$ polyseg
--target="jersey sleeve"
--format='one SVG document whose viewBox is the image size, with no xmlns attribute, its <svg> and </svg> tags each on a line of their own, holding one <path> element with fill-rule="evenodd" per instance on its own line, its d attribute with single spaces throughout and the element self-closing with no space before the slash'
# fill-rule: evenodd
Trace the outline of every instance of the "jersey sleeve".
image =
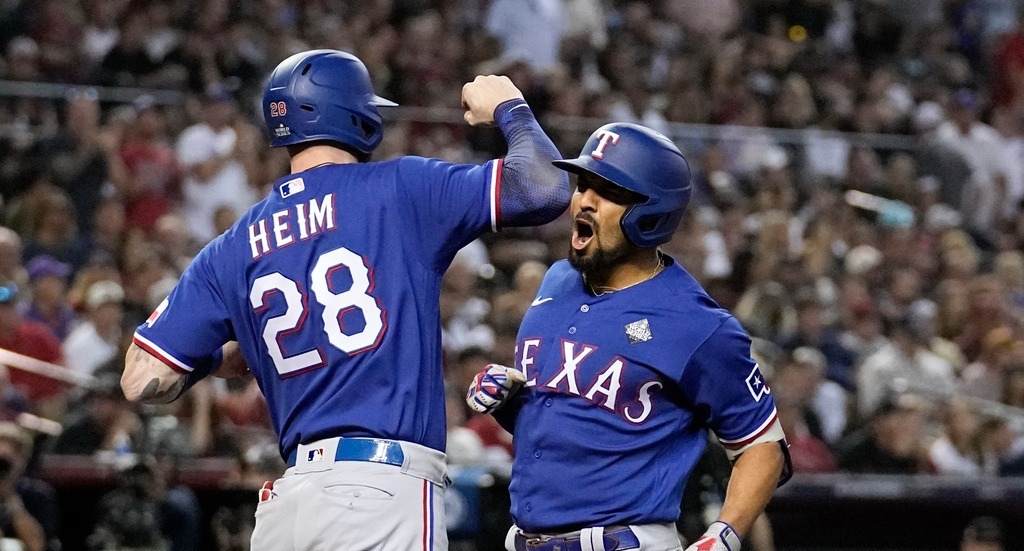
<svg viewBox="0 0 1024 551">
<path fill-rule="evenodd" d="M 728 317 L 696 351 L 684 370 L 680 382 L 683 392 L 694 404 L 697 415 L 715 434 L 733 460 L 744 449 L 762 441 L 780 441 L 785 438 L 777 421 L 777 413 L 770 389 L 758 365 L 750 356 L 750 340 L 734 317 Z"/>
<path fill-rule="evenodd" d="M 188 267 L 170 294 L 142 325 L 137 328 L 133 340 L 135 344 L 159 359 L 171 368 L 180 373 L 196 375 L 193 380 L 206 376 L 219 365 L 221 347 L 227 342 L 234 339 L 234 335 L 227 309 L 212 270 L 212 252 L 219 239 L 201 252 Z"/>
<path fill-rule="evenodd" d="M 408 230 L 419 239 L 425 263 L 435 267 L 446 267 L 458 250 L 487 230 L 497 231 L 500 214 L 498 199 L 501 182 L 501 160 L 494 160 L 481 165 L 457 165 L 434 159 L 407 157 L 400 160 L 398 184 L 399 202 L 406 209 Z"/>
</svg>

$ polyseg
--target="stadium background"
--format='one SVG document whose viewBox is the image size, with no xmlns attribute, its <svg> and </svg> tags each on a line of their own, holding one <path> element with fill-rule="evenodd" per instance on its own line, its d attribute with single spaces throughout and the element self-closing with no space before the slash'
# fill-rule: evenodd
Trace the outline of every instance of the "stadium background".
<svg viewBox="0 0 1024 551">
<path fill-rule="evenodd" d="M 132 408 L 116 386 L 122 352 L 134 328 L 160 302 L 196 250 L 225 228 L 288 167 L 284 153 L 265 148 L 257 101 L 262 80 L 279 59 L 316 46 L 353 51 L 365 61 L 383 95 L 402 105 L 384 113 L 388 126 L 377 160 L 409 153 L 475 163 L 503 154 L 499 133 L 465 126 L 459 107 L 460 86 L 477 74 L 509 74 L 565 155 L 577 151 L 591 130 L 609 120 L 642 122 L 674 138 L 694 167 L 695 198 L 676 237 L 666 246 L 755 337 L 755 353 L 768 371 L 799 471 L 768 508 L 775 545 L 745 544 L 745 549 L 960 549 L 963 530 L 977 516 L 971 532 L 988 538 L 1000 525 L 1005 549 L 1024 549 L 1024 388 L 1024 28 L 1020 0 L 368 0 L 4 0 L 0 5 L 0 164 L 0 348 L 64 366 L 71 384 L 26 374 L 12 358 L 0 390 L 0 531 L 17 540 L 11 524 L 22 503 L 47 532 L 46 548 L 243 549 L 257 487 L 282 469 L 256 387 L 205 381 L 172 406 Z M 469 377 L 487 362 L 511 363 L 514 333 L 547 265 L 565 254 L 569 224 L 564 219 L 546 227 L 489 234 L 462 252 L 446 277 L 442 305 L 449 402 L 449 451 L 456 483 L 448 505 L 454 549 L 497 550 L 507 524 L 508 437 L 486 419 L 469 417 L 460 400 Z M 720 502 L 721 473 L 713 465 L 695 479 L 683 523 L 700 523 Z"/>
</svg>

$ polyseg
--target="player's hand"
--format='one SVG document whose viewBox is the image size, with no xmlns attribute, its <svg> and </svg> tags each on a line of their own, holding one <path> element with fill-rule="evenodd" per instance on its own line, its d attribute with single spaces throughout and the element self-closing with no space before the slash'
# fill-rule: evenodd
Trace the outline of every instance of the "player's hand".
<svg viewBox="0 0 1024 551">
<path fill-rule="evenodd" d="M 499 408 L 525 384 L 526 378 L 524 374 L 516 369 L 494 364 L 488 364 L 486 368 L 475 376 L 468 389 L 466 400 L 468 405 L 476 412 L 488 414 Z"/>
<path fill-rule="evenodd" d="M 717 521 L 712 523 L 703 535 L 695 542 L 686 549 L 686 551 L 740 551 L 741 543 L 739 536 L 729 524 L 721 521 Z"/>
<path fill-rule="evenodd" d="M 464 85 L 462 92 L 462 104 L 466 111 L 464 115 L 465 120 L 471 125 L 494 125 L 494 111 L 499 104 L 512 99 L 523 99 L 523 94 L 512 82 L 507 76 L 486 75 L 488 76 L 478 76 L 471 82 Z"/>
</svg>

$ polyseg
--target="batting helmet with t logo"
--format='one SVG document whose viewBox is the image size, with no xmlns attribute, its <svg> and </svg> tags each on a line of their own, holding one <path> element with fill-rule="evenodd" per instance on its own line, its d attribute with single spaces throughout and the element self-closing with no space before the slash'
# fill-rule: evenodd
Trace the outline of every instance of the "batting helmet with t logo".
<svg viewBox="0 0 1024 551">
<path fill-rule="evenodd" d="M 619 186 L 644 196 L 646 200 L 633 204 L 627 208 L 621 219 L 621 227 L 626 237 L 637 246 L 645 248 L 655 247 L 670 240 L 682 217 L 683 212 L 691 196 L 690 169 L 680 150 L 666 136 L 643 126 L 627 123 L 612 123 L 601 127 L 590 136 L 578 158 L 553 162 L 557 167 L 572 173 L 591 173 Z"/>
<path fill-rule="evenodd" d="M 298 53 L 282 61 L 271 74 L 264 88 L 262 106 L 272 148 L 314 141 L 332 141 L 348 146 L 365 155 L 369 155 L 381 142 L 383 135 L 383 123 L 377 107 L 398 105 L 375 94 L 368 71 L 358 58 L 345 52 L 324 49 Z"/>
</svg>

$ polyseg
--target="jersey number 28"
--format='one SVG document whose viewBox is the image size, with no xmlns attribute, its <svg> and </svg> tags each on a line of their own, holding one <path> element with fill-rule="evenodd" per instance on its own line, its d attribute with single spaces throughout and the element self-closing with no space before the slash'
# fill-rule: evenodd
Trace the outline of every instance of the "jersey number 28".
<svg viewBox="0 0 1024 551">
<path fill-rule="evenodd" d="M 369 294 L 371 289 L 370 270 L 363 258 L 344 247 L 321 254 L 312 269 L 310 287 L 315 298 L 323 307 L 323 329 L 332 345 L 351 356 L 375 347 L 385 331 L 384 314 L 374 297 Z M 325 359 L 321 350 L 317 348 L 286 357 L 281 346 L 281 338 L 300 330 L 308 314 L 307 297 L 301 291 L 297 282 L 276 271 L 255 279 L 249 295 L 251 305 L 257 313 L 267 308 L 266 299 L 274 292 L 282 293 L 286 306 L 285 313 L 268 319 L 262 336 L 277 370 L 281 376 L 290 376 L 324 365 Z M 360 310 L 365 321 L 364 329 L 352 334 L 345 334 L 341 321 L 343 314 L 355 309 Z M 352 285 L 342 293 L 331 288 L 330 278 L 333 271 L 340 268 L 349 269 Z"/>
</svg>

